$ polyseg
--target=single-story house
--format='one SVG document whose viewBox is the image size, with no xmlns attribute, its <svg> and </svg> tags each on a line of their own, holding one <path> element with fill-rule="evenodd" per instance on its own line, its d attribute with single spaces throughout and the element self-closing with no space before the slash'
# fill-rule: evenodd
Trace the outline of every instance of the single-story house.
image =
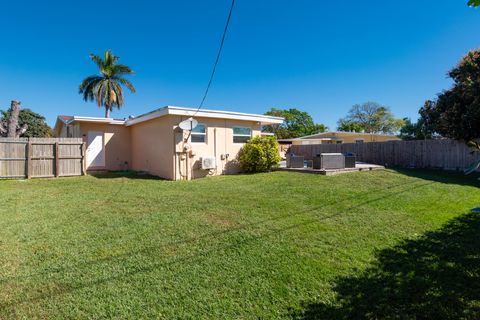
<svg viewBox="0 0 480 320">
<path fill-rule="evenodd" d="M 244 143 L 254 136 L 261 135 L 262 125 L 281 124 L 284 118 L 253 114 L 201 109 L 197 113 L 197 109 L 167 106 L 142 115 L 125 119 L 99 118 L 75 116 L 58 116 L 53 133 L 58 137 L 82 137 L 87 144 L 86 161 L 87 170 L 131 170 L 144 172 L 170 180 L 187 180 L 212 175 L 239 173 L 239 165 L 236 158 Z M 178 124 L 192 117 L 199 123 L 193 130 L 182 130 Z"/>
<path fill-rule="evenodd" d="M 397 136 L 389 134 L 366 133 L 362 132 L 348 132 L 339 131 L 335 132 L 326 132 L 297 138 L 289 139 L 280 139 L 278 140 L 281 145 L 288 145 L 292 144 L 297 145 L 320 144 L 358 143 L 377 142 L 392 141 L 401 140 Z"/>
</svg>

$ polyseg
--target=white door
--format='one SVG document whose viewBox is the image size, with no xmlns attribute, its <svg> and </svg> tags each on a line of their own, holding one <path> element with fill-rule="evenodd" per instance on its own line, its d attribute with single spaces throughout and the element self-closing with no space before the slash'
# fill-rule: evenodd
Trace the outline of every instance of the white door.
<svg viewBox="0 0 480 320">
<path fill-rule="evenodd" d="M 87 164 L 87 169 L 90 167 L 104 167 L 105 165 L 104 139 L 104 133 L 96 131 L 88 131 L 88 141 L 86 158 Z"/>
</svg>

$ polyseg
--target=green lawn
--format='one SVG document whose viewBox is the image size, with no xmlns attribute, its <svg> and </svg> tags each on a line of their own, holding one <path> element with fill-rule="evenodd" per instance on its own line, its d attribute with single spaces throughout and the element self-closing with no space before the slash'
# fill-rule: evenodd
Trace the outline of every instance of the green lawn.
<svg viewBox="0 0 480 320">
<path fill-rule="evenodd" d="M 207 178 L 189 182 L 171 182 L 130 175 L 110 174 L 105 176 L 0 182 L 0 319 L 20 318 L 29 319 L 104 318 L 137 319 L 165 318 L 194 319 L 289 319 L 387 318 L 396 316 L 406 318 L 475 318 L 480 311 L 480 214 L 470 214 L 468 209 L 480 205 L 479 183 L 473 177 L 430 171 L 392 171 L 388 170 L 328 177 L 287 172 Z"/>
</svg>

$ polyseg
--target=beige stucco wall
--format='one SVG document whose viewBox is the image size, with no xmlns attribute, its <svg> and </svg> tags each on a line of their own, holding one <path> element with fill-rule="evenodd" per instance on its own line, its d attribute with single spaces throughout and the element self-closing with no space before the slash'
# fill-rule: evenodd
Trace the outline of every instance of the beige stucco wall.
<svg viewBox="0 0 480 320">
<path fill-rule="evenodd" d="M 104 132 L 104 138 L 105 162 L 105 167 L 90 167 L 86 170 L 110 170 L 114 171 L 131 169 L 131 151 L 130 128 L 120 125 L 85 122 L 78 122 L 70 125 L 71 137 L 82 137 L 88 148 L 88 132 L 91 131 Z M 65 125 L 60 125 L 58 137 L 67 137 L 67 130 Z"/>
<path fill-rule="evenodd" d="M 261 123 L 249 121 L 218 119 L 214 118 L 196 118 L 199 123 L 206 125 L 206 143 L 192 143 L 190 138 L 186 144 L 181 140 L 188 135 L 177 128 L 178 124 L 188 117 L 169 115 L 129 126 L 84 122 L 80 122 L 73 131 L 77 137 L 83 137 L 87 143 L 88 131 L 99 131 L 104 132 L 105 150 L 105 168 L 88 168 L 92 169 L 121 170 L 128 169 L 147 172 L 153 175 L 172 180 L 191 179 L 214 175 L 239 173 L 240 169 L 237 159 L 237 155 L 244 144 L 233 142 L 233 127 L 248 127 L 252 129 L 252 137 L 256 136 L 261 134 Z M 217 169 L 209 171 L 201 169 L 201 157 L 216 157 Z M 61 136 L 66 136 L 66 128 L 60 128 Z M 185 146 L 191 151 L 185 152 Z"/>
<path fill-rule="evenodd" d="M 172 180 L 175 178 L 174 173 L 174 150 L 173 133 L 174 125 L 172 116 L 168 116 L 150 120 L 130 126 L 131 139 L 132 169 L 136 171 L 143 171 L 153 175 Z"/>
<path fill-rule="evenodd" d="M 247 127 L 252 129 L 252 137 L 257 136 L 261 134 L 261 124 L 257 122 L 249 121 L 208 118 L 195 118 L 199 123 L 206 125 L 206 143 L 192 143 L 190 137 L 189 142 L 194 157 L 188 157 L 188 165 L 186 159 L 182 161 L 181 158 L 182 154 L 177 152 L 175 159 L 176 166 L 175 170 L 176 174 L 175 177 L 177 180 L 182 178 L 181 173 L 185 174 L 188 168 L 190 172 L 189 176 L 194 179 L 204 177 L 207 175 L 232 174 L 240 172 L 240 167 L 238 163 L 237 156 L 244 143 L 233 143 L 233 127 Z M 201 157 L 216 157 L 217 169 L 210 171 L 201 169 Z M 187 117 L 176 116 L 174 121 L 176 125 Z M 176 150 L 181 150 L 178 145 Z"/>
<path fill-rule="evenodd" d="M 131 154 L 131 147 L 130 128 L 120 125 L 105 124 L 85 122 L 79 122 L 79 128 L 80 136 L 83 137 L 85 142 L 88 142 L 88 131 L 99 131 L 104 133 L 105 159 L 105 168 L 95 168 L 96 169 L 103 169 L 115 171 L 116 170 L 126 170 L 131 169 L 132 165 Z M 95 169 L 93 168 L 86 168 L 89 169 Z"/>
</svg>

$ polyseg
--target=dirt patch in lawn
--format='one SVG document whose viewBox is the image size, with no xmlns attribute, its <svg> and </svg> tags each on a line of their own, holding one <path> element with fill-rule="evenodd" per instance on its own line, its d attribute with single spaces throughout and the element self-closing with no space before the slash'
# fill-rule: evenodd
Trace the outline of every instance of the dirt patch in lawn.
<svg viewBox="0 0 480 320">
<path fill-rule="evenodd" d="M 206 215 L 206 219 L 210 224 L 228 227 L 233 225 L 234 223 L 234 222 L 225 217 L 213 214 L 208 214 Z"/>
</svg>

